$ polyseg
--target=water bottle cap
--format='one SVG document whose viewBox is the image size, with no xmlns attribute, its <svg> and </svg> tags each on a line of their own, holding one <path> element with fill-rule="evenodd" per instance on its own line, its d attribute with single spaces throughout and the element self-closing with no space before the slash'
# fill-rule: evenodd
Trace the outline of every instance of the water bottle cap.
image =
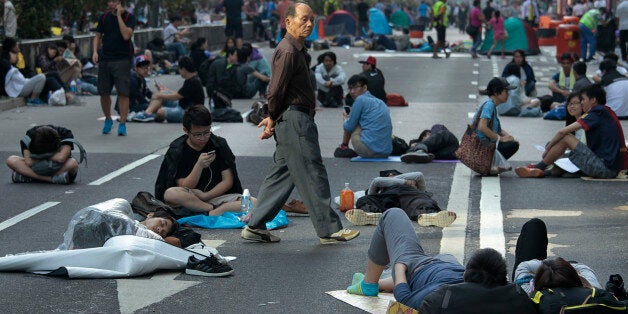
<svg viewBox="0 0 628 314">
<path fill-rule="evenodd" d="M 250 197 L 250 193 L 248 189 L 244 189 L 243 194 L 241 195 L 246 196 Z"/>
</svg>

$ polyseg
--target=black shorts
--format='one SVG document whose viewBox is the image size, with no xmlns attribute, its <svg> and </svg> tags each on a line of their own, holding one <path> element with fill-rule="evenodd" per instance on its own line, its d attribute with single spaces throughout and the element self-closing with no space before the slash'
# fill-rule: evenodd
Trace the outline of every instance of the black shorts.
<svg viewBox="0 0 628 314">
<path fill-rule="evenodd" d="M 242 22 L 240 21 L 235 22 L 231 22 L 231 24 L 228 20 L 225 29 L 225 37 L 243 38 L 243 33 Z"/>
<path fill-rule="evenodd" d="M 435 27 L 437 34 L 437 41 L 441 42 L 445 42 L 446 40 L 446 27 L 444 26 L 437 26 Z"/>
<path fill-rule="evenodd" d="M 118 95 L 126 96 L 130 96 L 130 82 L 131 60 L 118 60 L 116 61 L 99 61 L 98 66 L 98 82 L 97 86 L 99 95 L 110 95 L 114 84 Z"/>
</svg>

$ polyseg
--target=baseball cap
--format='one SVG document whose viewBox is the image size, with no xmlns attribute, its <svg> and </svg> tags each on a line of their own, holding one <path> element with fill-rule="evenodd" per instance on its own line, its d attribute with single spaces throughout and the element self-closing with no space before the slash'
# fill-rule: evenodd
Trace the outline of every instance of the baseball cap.
<svg viewBox="0 0 628 314">
<path fill-rule="evenodd" d="M 488 96 L 496 95 L 499 92 L 503 90 L 512 90 L 517 88 L 515 86 L 511 86 L 505 78 L 495 77 L 488 84 L 486 90 Z"/>
<path fill-rule="evenodd" d="M 150 64 L 150 60 L 144 55 L 140 55 L 135 58 L 135 66 L 140 66 L 146 64 Z"/>
<path fill-rule="evenodd" d="M 376 58 L 372 56 L 369 56 L 366 60 L 360 61 L 358 62 L 362 64 L 367 64 L 371 65 L 376 66 Z"/>
</svg>

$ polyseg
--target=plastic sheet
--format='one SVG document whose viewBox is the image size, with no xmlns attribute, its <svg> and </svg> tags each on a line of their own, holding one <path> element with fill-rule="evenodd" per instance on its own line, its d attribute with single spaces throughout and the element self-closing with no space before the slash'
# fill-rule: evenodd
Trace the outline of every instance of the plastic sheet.
<svg viewBox="0 0 628 314">
<path fill-rule="evenodd" d="M 235 229 L 244 228 L 246 224 L 238 219 L 243 213 L 224 212 L 221 216 L 216 216 L 198 215 L 186 217 L 177 220 L 179 224 L 209 229 Z M 285 210 L 280 210 L 274 219 L 266 224 L 267 229 L 270 230 L 286 227 L 289 223 Z"/>
<path fill-rule="evenodd" d="M 117 198 L 81 209 L 73 216 L 64 235 L 64 242 L 57 248 L 60 250 L 67 250 L 100 247 L 110 238 L 121 235 L 132 235 L 159 240 L 163 240 L 160 236 L 145 227 L 140 223 L 133 219 L 133 214 L 130 204 L 124 199 Z"/>
</svg>

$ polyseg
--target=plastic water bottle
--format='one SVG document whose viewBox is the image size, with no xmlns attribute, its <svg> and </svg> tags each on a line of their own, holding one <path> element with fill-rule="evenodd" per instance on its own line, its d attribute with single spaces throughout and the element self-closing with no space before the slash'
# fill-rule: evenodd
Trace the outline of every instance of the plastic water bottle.
<svg viewBox="0 0 628 314">
<path fill-rule="evenodd" d="M 353 191 L 349 188 L 349 183 L 345 183 L 345 187 L 340 193 L 340 205 L 339 209 L 341 212 L 345 212 L 353 208 L 354 206 L 354 195 Z"/>
<path fill-rule="evenodd" d="M 72 25 L 72 35 L 75 36 L 77 35 L 78 30 L 78 26 L 76 21 L 74 21 Z"/>
<path fill-rule="evenodd" d="M 252 208 L 252 201 L 249 190 L 248 189 L 244 189 L 241 199 L 241 205 L 240 210 L 242 214 L 243 215 L 239 217 L 242 222 L 246 222 L 250 219 Z"/>
<path fill-rule="evenodd" d="M 83 94 L 82 93 L 82 81 L 79 79 L 77 79 L 76 82 L 76 93 L 79 95 Z"/>
<path fill-rule="evenodd" d="M 72 80 L 70 84 L 70 92 L 74 94 L 76 94 L 77 89 L 77 85 L 75 80 Z"/>
</svg>

